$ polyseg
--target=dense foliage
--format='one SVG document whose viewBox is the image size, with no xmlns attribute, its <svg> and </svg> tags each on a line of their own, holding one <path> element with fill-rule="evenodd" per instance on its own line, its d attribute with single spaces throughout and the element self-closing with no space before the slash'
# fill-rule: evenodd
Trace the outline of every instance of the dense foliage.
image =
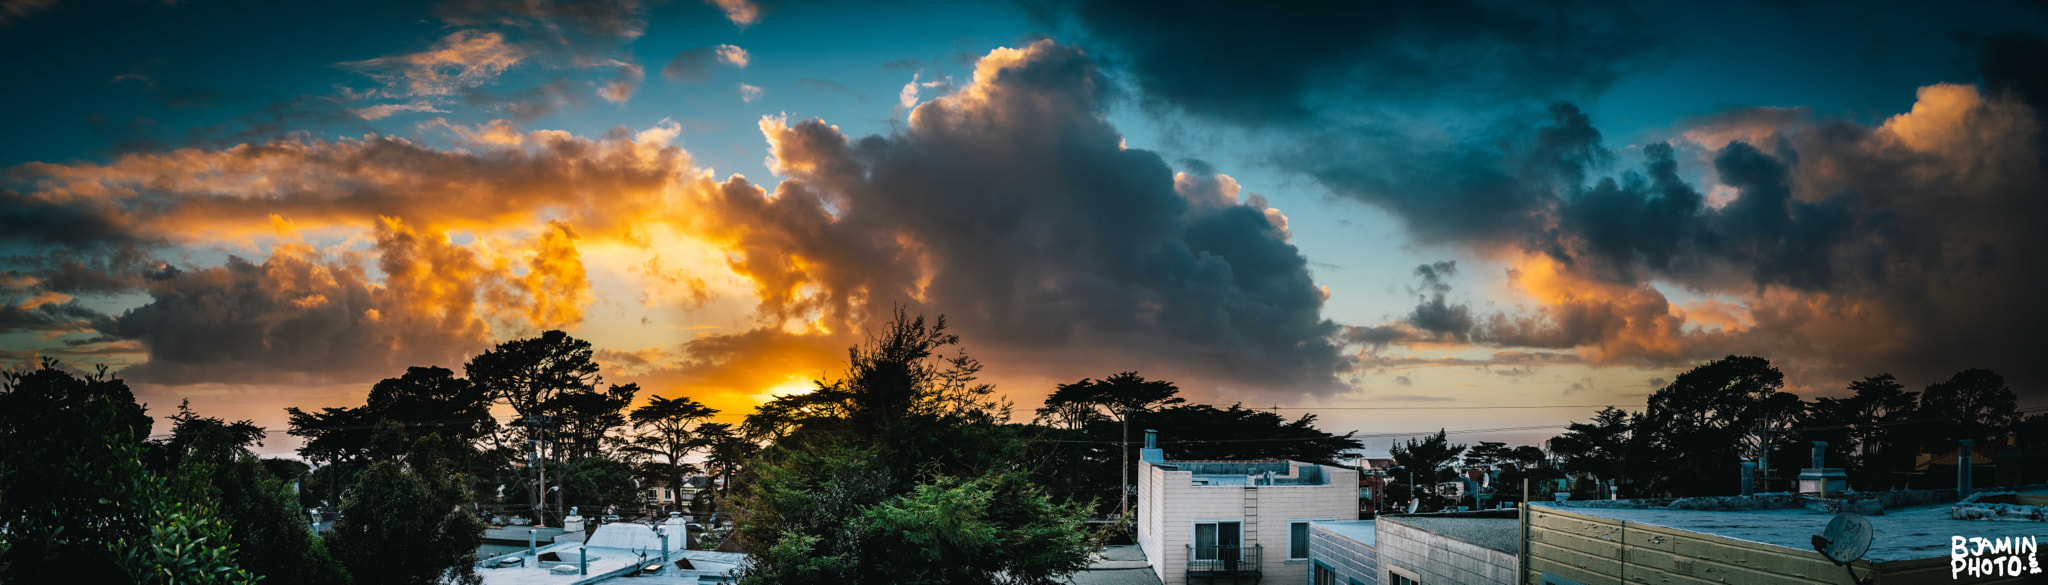
<svg viewBox="0 0 2048 585">
<path fill-rule="evenodd" d="M 782 438 L 755 459 L 734 502 L 740 516 L 740 535 L 754 555 L 742 572 L 742 583 L 995 583 L 1050 584 L 1085 566 L 1100 536 L 1086 530 L 1087 504 L 1056 498 L 1028 480 L 1025 440 L 1017 427 L 1006 424 L 1007 405 L 993 399 L 991 387 L 973 382 L 980 365 L 962 353 L 943 357 L 938 351 L 959 341 L 945 331 L 943 318 L 928 327 L 923 318 L 910 319 L 900 312 L 881 335 L 850 351 L 848 370 L 840 380 L 823 384 L 807 398 L 787 401 L 759 413 L 747 426 Z"/>
<path fill-rule="evenodd" d="M 483 542 L 483 525 L 466 506 L 472 499 L 460 477 L 449 472 L 446 461 L 438 455 L 445 449 L 435 444 L 446 440 L 431 434 L 415 443 L 413 449 L 401 459 L 374 462 L 365 470 L 342 509 L 344 519 L 329 537 L 335 555 L 341 559 L 357 582 L 402 585 L 427 585 L 450 580 L 461 583 L 481 583 L 475 572 L 476 551 Z"/>
<path fill-rule="evenodd" d="M 1753 486 L 1757 491 L 1790 490 L 1799 470 L 1810 466 L 1812 441 L 1827 442 L 1827 466 L 1846 468 L 1854 490 L 1952 486 L 1952 475 L 1913 473 L 1917 453 L 1954 451 L 1963 438 L 1986 444 L 2013 433 L 2025 444 L 2031 435 L 2048 437 L 2048 416 L 2022 420 L 2015 396 L 1996 373 L 1979 369 L 1965 370 L 1920 392 L 1909 391 L 1888 373 L 1848 383 L 1846 396 L 1820 398 L 1810 404 L 1781 390 L 1783 376 L 1763 358 L 1732 356 L 1693 368 L 1653 394 L 1646 412 L 1632 414 L 1610 407 L 1585 423 L 1574 423 L 1551 443 L 1565 470 L 1619 486 L 1622 497 L 1725 495 L 1741 490 L 1738 467 L 1744 460 L 1758 463 Z"/>
<path fill-rule="evenodd" d="M 106 374 L 104 368 L 92 376 L 77 377 L 47 359 L 38 368 L 25 372 L 6 371 L 0 392 L 0 454 L 0 516 L 8 525 L 0 540 L 0 583 L 124 582 L 161 583 L 251 583 L 258 578 L 238 565 L 238 548 L 205 490 L 205 469 L 189 469 L 181 476 L 153 473 L 145 463 L 147 434 L 152 423 L 125 383 Z"/>
</svg>

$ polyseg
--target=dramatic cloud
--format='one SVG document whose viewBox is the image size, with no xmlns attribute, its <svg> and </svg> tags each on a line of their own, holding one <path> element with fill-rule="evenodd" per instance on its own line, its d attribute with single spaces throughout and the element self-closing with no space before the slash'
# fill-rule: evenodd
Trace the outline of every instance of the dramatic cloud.
<svg viewBox="0 0 2048 585">
<path fill-rule="evenodd" d="M 1930 381 L 1972 366 L 1990 367 L 2021 380 L 2048 381 L 2048 372 L 2031 355 L 2032 340 L 2048 323 L 2048 239 L 2038 227 L 2048 217 L 2048 175 L 2037 89 L 2048 74 L 2039 64 L 2007 71 L 2019 54 L 2048 53 L 2039 37 L 2003 38 L 1987 45 L 1985 87 L 1945 84 L 1922 87 L 1914 107 L 1875 126 L 1814 118 L 1800 110 L 1744 110 L 1698 119 L 1672 142 L 1643 147 L 1640 168 L 1594 179 L 1603 161 L 1613 158 L 1581 116 L 1561 105 L 1526 138 L 1531 147 L 1474 166 L 1468 172 L 1491 178 L 1503 167 L 1544 171 L 1502 184 L 1514 185 L 1513 214 L 1494 214 L 1489 230 L 1468 230 L 1462 220 L 1382 199 L 1377 202 L 1422 229 L 1509 263 L 1509 282 L 1539 303 L 1532 312 L 1479 315 L 1432 292 L 1401 322 L 1349 330 L 1346 335 L 1368 345 L 1456 340 L 1501 347 L 1576 349 L 1589 363 L 1674 365 L 1736 352 L 1769 356 L 1815 385 L 1884 372 Z M 1683 149 L 1703 152 L 1722 199 L 1717 202 L 1680 177 Z M 1464 200 L 1455 189 L 1414 195 L 1446 197 L 1480 214 L 1487 200 Z M 1702 300 L 1681 305 L 1668 299 L 1658 285 L 1687 289 Z M 1424 290 L 1442 290 L 1424 266 Z M 1446 182 L 1472 184 L 1471 174 Z"/>
<path fill-rule="evenodd" d="M 1070 23 L 1128 67 L 1141 104 L 1157 116 L 1221 123 L 1267 145 L 1272 163 L 1393 216 L 1418 244 L 1456 247 L 1491 265 L 1535 307 L 1481 312 L 1450 297 L 1436 265 L 1423 267 L 1416 309 L 1385 324 L 1347 328 L 1342 338 L 1366 347 L 1365 360 L 1391 345 L 1463 344 L 1573 352 L 1590 364 L 1669 367 L 1739 351 L 1772 357 L 1805 383 L 1833 387 L 1843 378 L 1887 372 L 1935 380 L 1964 367 L 1986 366 L 2028 381 L 2048 382 L 2048 368 L 2025 356 L 2036 332 L 2048 327 L 2048 243 L 2035 226 L 2048 219 L 2042 115 L 2048 108 L 2048 45 L 2030 33 L 1985 38 L 1981 86 L 1938 84 L 1922 88 L 1913 109 L 1876 125 L 1816 117 L 1805 108 L 1742 108 L 1699 118 L 1678 127 L 1669 141 L 1611 150 L 1590 118 L 1574 104 L 1597 98 L 1623 74 L 1659 65 L 1669 49 L 1658 29 L 1617 2 L 1526 3 L 1455 1 L 1317 9 L 1318 19 L 1284 5 L 1255 10 L 1202 2 L 1163 12 L 1137 3 L 1052 3 L 1035 6 L 1050 24 Z"/>
<path fill-rule="evenodd" d="M 704 81 L 708 79 L 715 65 L 724 64 L 744 69 L 750 63 L 750 55 L 742 48 L 731 45 L 715 45 L 699 47 L 678 52 L 663 69 L 663 76 L 675 81 L 693 83 Z"/>
<path fill-rule="evenodd" d="M 89 329 L 138 342 L 151 359 L 130 371 L 137 381 L 164 383 L 361 379 L 424 363 L 454 363 L 493 339 L 579 324 L 593 299 L 578 242 L 588 238 L 617 243 L 636 243 L 691 174 L 686 154 L 669 144 L 681 129 L 673 124 L 591 140 L 551 131 L 521 132 L 504 120 L 469 129 L 440 122 L 477 150 L 436 150 L 401 139 L 373 136 L 334 142 L 282 141 L 216 150 L 187 149 L 119 157 L 104 165 L 27 164 L 14 172 L 37 189 L 25 198 L 72 203 L 8 206 L 9 210 L 73 223 L 72 234 L 20 232 L 22 238 L 61 238 L 78 261 L 56 254 L 43 263 L 10 259 L 19 269 L 4 274 L 6 295 L 72 291 L 119 292 L 141 287 L 151 302 L 116 317 L 95 320 Z M 168 239 L 187 244 L 280 236 L 263 261 L 232 258 L 225 265 L 203 268 L 165 267 L 150 257 L 92 250 L 133 250 L 112 244 Z M 71 305 L 33 300 L 10 305 L 5 328 L 49 330 L 87 318 Z M 332 229 L 368 231 L 369 249 L 318 249 L 289 239 L 300 230 Z M 470 243 L 457 245 L 448 233 L 466 232 Z"/>
<path fill-rule="evenodd" d="M 305 228 L 332 226 L 367 228 L 390 216 L 436 230 L 494 231 L 504 226 L 537 226 L 556 218 L 585 236 L 628 241 L 640 236 L 638 222 L 689 174 L 689 158 L 670 142 L 681 130 L 671 123 L 636 134 L 622 132 L 599 139 L 578 138 L 559 131 L 516 132 L 502 121 L 463 131 L 500 147 L 469 151 L 440 150 L 401 138 L 375 135 L 332 141 L 293 139 L 214 150 L 192 149 L 124 155 L 104 164 L 26 164 L 14 172 L 38 187 L 33 196 L 49 200 L 78 200 L 129 208 L 121 219 L 137 237 L 201 240 L 272 232 L 275 217 Z"/>
<path fill-rule="evenodd" d="M 1154 153 L 1128 148 L 1102 115 L 1112 88 L 1088 55 L 1043 41 L 1027 48 L 997 50 L 979 62 L 973 83 L 914 108 L 902 133 L 852 139 L 820 121 L 762 120 L 773 172 L 786 177 L 771 194 L 739 176 L 715 182 L 672 143 L 682 129 L 676 124 L 588 139 L 504 121 L 469 126 L 436 119 L 419 127 L 455 135 L 461 149 L 441 150 L 400 138 L 376 135 L 327 141 L 298 137 L 232 147 L 127 154 L 105 163 L 28 164 L 14 170 L 37 200 L 113 206 L 122 233 L 189 243 L 285 238 L 263 259 L 149 272 L 147 304 L 93 325 L 100 332 L 138 343 L 152 355 L 132 376 L 157 383 L 343 378 L 453 360 L 495 338 L 577 323 L 593 300 L 578 248 L 588 242 L 646 248 L 665 229 L 718 249 L 728 271 L 753 287 L 754 323 L 746 329 L 682 340 L 674 353 L 635 354 L 651 379 L 688 380 L 752 394 L 834 369 L 844 349 L 895 306 L 929 315 L 946 314 L 975 350 L 1013 375 L 1072 377 L 1118 367 L 1216 383 L 1215 390 L 1326 393 L 1340 388 L 1335 375 L 1349 366 L 1331 339 L 1339 327 L 1319 316 L 1327 292 L 1314 284 L 1305 258 L 1288 242 L 1287 217 L 1225 175 L 1176 173 Z M 368 247 L 316 248 L 290 240 L 292 233 L 322 229 L 369 230 Z M 674 272 L 649 253 L 649 279 L 692 284 L 694 303 L 704 303 L 702 278 Z"/>
<path fill-rule="evenodd" d="M 1284 216 L 1222 198 L 1220 189 L 1181 192 L 1171 169 L 1153 152 L 1123 148 L 1121 137 L 1100 115 L 1111 89 L 1091 59 L 1077 50 L 1043 41 L 1022 49 L 998 49 L 978 62 L 972 84 L 915 107 L 902 134 L 852 139 L 820 121 L 763 120 L 771 148 L 771 170 L 788 177 L 773 196 L 749 185 L 727 182 L 697 231 L 733 250 L 735 271 L 753 278 L 764 314 L 834 332 L 874 321 L 876 309 L 898 303 L 926 313 L 942 313 L 981 352 L 1009 356 L 1039 368 L 1064 361 L 1068 372 L 1094 348 L 1115 348 L 1121 367 L 1141 366 L 1214 379 L 1237 390 L 1327 392 L 1339 387 L 1333 375 L 1346 365 L 1330 339 L 1338 327 L 1318 315 L 1323 297 L 1299 252 L 1285 241 Z M 1231 182 L 1226 176 L 1181 180 L 1182 185 Z"/>
<path fill-rule="evenodd" d="M 440 234 L 420 232 L 388 218 L 375 231 L 376 268 L 385 275 L 381 284 L 369 277 L 364 257 L 351 253 L 329 256 L 302 244 L 279 245 L 261 264 L 233 256 L 222 266 L 193 270 L 167 270 L 149 282 L 150 303 L 94 325 L 96 329 L 116 337 L 141 341 L 151 359 L 124 372 L 125 377 L 144 383 L 333 381 L 368 381 L 410 365 L 459 363 L 492 341 L 491 317 L 515 332 L 575 325 L 589 294 L 580 259 L 574 253 L 572 232 L 554 224 L 535 241 L 518 272 L 512 259 L 454 245 Z"/>
</svg>

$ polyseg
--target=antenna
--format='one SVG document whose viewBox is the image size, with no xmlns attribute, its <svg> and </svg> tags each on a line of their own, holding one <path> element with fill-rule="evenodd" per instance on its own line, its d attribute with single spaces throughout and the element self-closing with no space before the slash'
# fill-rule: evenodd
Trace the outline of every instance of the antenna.
<svg viewBox="0 0 2048 585">
<path fill-rule="evenodd" d="M 1851 563 L 1861 559 L 1867 552 L 1873 540 L 1874 530 L 1870 521 L 1863 516 L 1852 513 L 1840 513 L 1832 519 L 1822 534 L 1812 537 L 1813 548 L 1830 561 L 1849 572 L 1851 582 L 1860 585 L 1867 585 L 1872 582 L 1868 574 L 1861 580 L 1855 576 Z"/>
</svg>

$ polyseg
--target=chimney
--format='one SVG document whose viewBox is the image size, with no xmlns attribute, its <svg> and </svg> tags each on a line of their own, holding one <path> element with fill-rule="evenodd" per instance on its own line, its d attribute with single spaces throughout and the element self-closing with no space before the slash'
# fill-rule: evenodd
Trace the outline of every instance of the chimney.
<svg viewBox="0 0 2048 585">
<path fill-rule="evenodd" d="M 1972 487 L 1972 463 L 1974 447 L 1974 440 L 1961 440 L 1957 457 L 1958 475 L 1958 498 L 1966 497 L 1970 494 Z"/>
<path fill-rule="evenodd" d="M 1152 429 L 1145 429 L 1144 447 L 1140 450 L 1140 457 L 1141 461 L 1157 465 L 1164 463 L 1163 455 L 1163 451 L 1157 447 L 1157 431 Z"/>
</svg>

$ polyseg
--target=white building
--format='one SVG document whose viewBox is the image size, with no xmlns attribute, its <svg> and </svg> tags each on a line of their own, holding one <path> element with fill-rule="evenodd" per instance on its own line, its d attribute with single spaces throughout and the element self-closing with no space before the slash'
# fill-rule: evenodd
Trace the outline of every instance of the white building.
<svg viewBox="0 0 2048 585">
<path fill-rule="evenodd" d="M 1290 461 L 1166 461 L 1149 431 L 1138 469 L 1138 542 L 1150 567 L 1165 585 L 1234 581 L 1254 577 L 1263 585 L 1306 584 L 1309 572 L 1310 521 L 1356 519 L 1358 512 L 1358 472 L 1354 469 Z"/>
</svg>

